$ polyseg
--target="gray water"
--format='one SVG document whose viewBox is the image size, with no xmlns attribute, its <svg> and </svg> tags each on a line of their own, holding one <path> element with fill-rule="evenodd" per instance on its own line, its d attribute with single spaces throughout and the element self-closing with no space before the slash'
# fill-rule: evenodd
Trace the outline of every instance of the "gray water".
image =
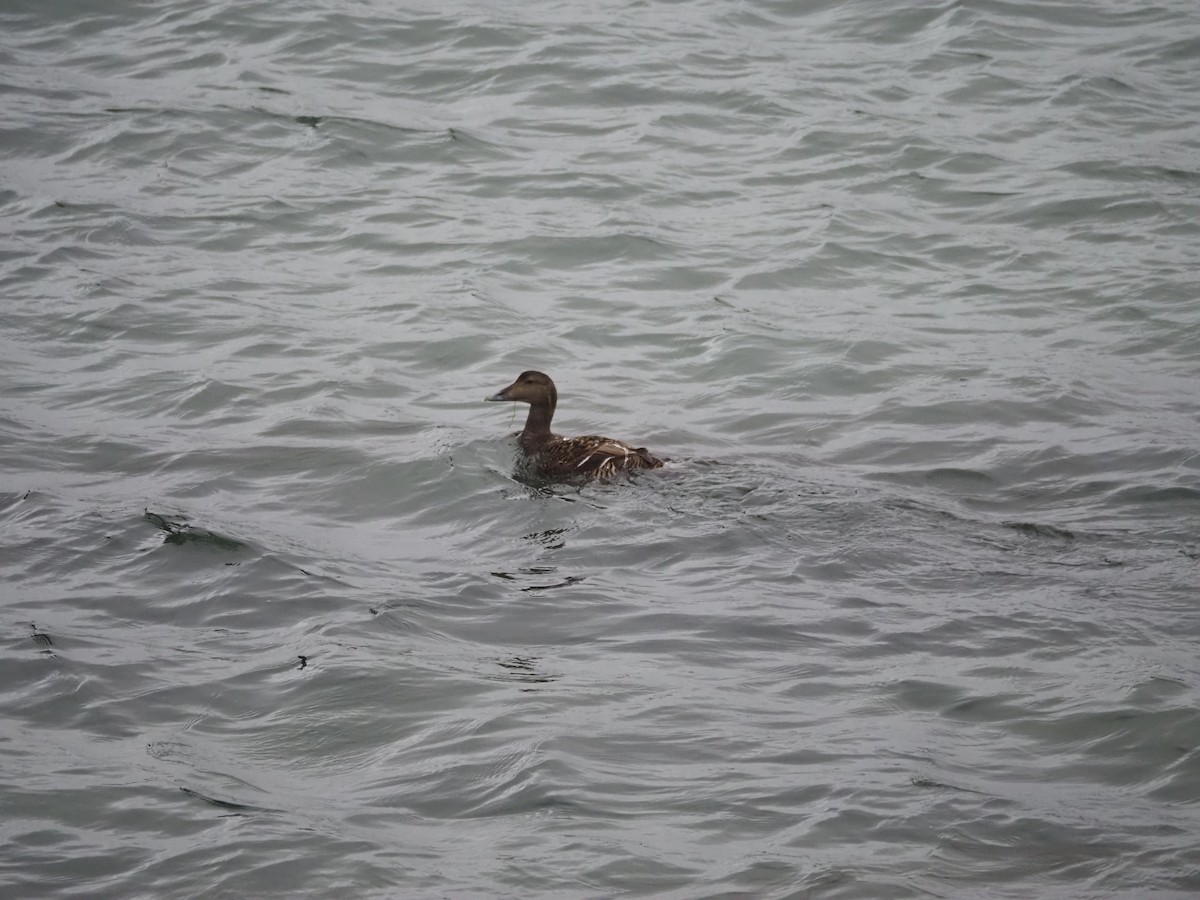
<svg viewBox="0 0 1200 900">
<path fill-rule="evenodd" d="M 1200 65 L 1200 10 L 1194 2 L 724 2 L 301 3 L 296 0 L 95 4 L 47 0 L 0 9 L 0 579 L 0 895 L 6 898 L 765 897 L 1184 897 L 1200 892 Z M 601 485 L 536 484 L 513 474 L 519 410 L 480 401 L 528 367 L 548 371 L 559 384 L 558 431 L 623 437 L 671 459 L 668 468 Z"/>
</svg>

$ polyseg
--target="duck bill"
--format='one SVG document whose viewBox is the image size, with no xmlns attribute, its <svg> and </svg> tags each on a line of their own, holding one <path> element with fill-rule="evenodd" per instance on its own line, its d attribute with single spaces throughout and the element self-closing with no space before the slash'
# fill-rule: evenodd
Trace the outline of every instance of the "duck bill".
<svg viewBox="0 0 1200 900">
<path fill-rule="evenodd" d="M 494 394 L 484 398 L 485 402 L 498 402 L 511 401 L 512 399 L 508 393 L 511 389 L 512 385 Z"/>
</svg>

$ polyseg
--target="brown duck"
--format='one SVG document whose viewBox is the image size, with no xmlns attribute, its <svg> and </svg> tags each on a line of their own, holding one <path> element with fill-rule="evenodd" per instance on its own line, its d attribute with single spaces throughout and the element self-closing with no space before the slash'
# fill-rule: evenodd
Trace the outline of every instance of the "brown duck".
<svg viewBox="0 0 1200 900">
<path fill-rule="evenodd" d="M 530 409 L 525 425 L 518 438 L 527 464 L 541 475 L 552 478 L 588 477 L 604 479 L 620 471 L 661 467 L 664 462 L 649 453 L 646 448 L 635 447 L 622 441 L 595 435 L 566 438 L 551 433 L 550 427 L 557 401 L 555 385 L 547 375 L 536 371 L 525 371 L 513 383 L 485 400 L 490 401 L 516 401 L 529 403 Z"/>
</svg>

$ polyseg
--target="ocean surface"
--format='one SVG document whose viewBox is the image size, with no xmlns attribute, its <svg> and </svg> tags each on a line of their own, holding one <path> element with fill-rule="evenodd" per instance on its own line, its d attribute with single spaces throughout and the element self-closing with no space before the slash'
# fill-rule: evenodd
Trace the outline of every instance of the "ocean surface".
<svg viewBox="0 0 1200 900">
<path fill-rule="evenodd" d="M 0 22 L 0 897 L 23 898 L 1161 898 L 1200 894 L 1200 7 L 1192 0 L 841 2 L 381 2 L 9 2 Z M 665 469 L 589 485 L 532 482 L 515 471 L 515 438 L 526 409 L 481 402 L 527 368 L 548 372 L 559 385 L 556 431 L 622 437 L 671 460 Z"/>
</svg>

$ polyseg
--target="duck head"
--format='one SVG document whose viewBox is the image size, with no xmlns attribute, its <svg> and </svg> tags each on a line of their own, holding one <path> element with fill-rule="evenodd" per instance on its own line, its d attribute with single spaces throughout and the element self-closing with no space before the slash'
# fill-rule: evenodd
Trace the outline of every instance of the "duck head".
<svg viewBox="0 0 1200 900">
<path fill-rule="evenodd" d="M 510 385 L 493 395 L 486 397 L 485 401 L 496 401 L 525 402 L 532 406 L 547 405 L 552 411 L 556 404 L 557 397 L 555 385 L 547 375 L 536 371 L 525 371 Z"/>
</svg>

